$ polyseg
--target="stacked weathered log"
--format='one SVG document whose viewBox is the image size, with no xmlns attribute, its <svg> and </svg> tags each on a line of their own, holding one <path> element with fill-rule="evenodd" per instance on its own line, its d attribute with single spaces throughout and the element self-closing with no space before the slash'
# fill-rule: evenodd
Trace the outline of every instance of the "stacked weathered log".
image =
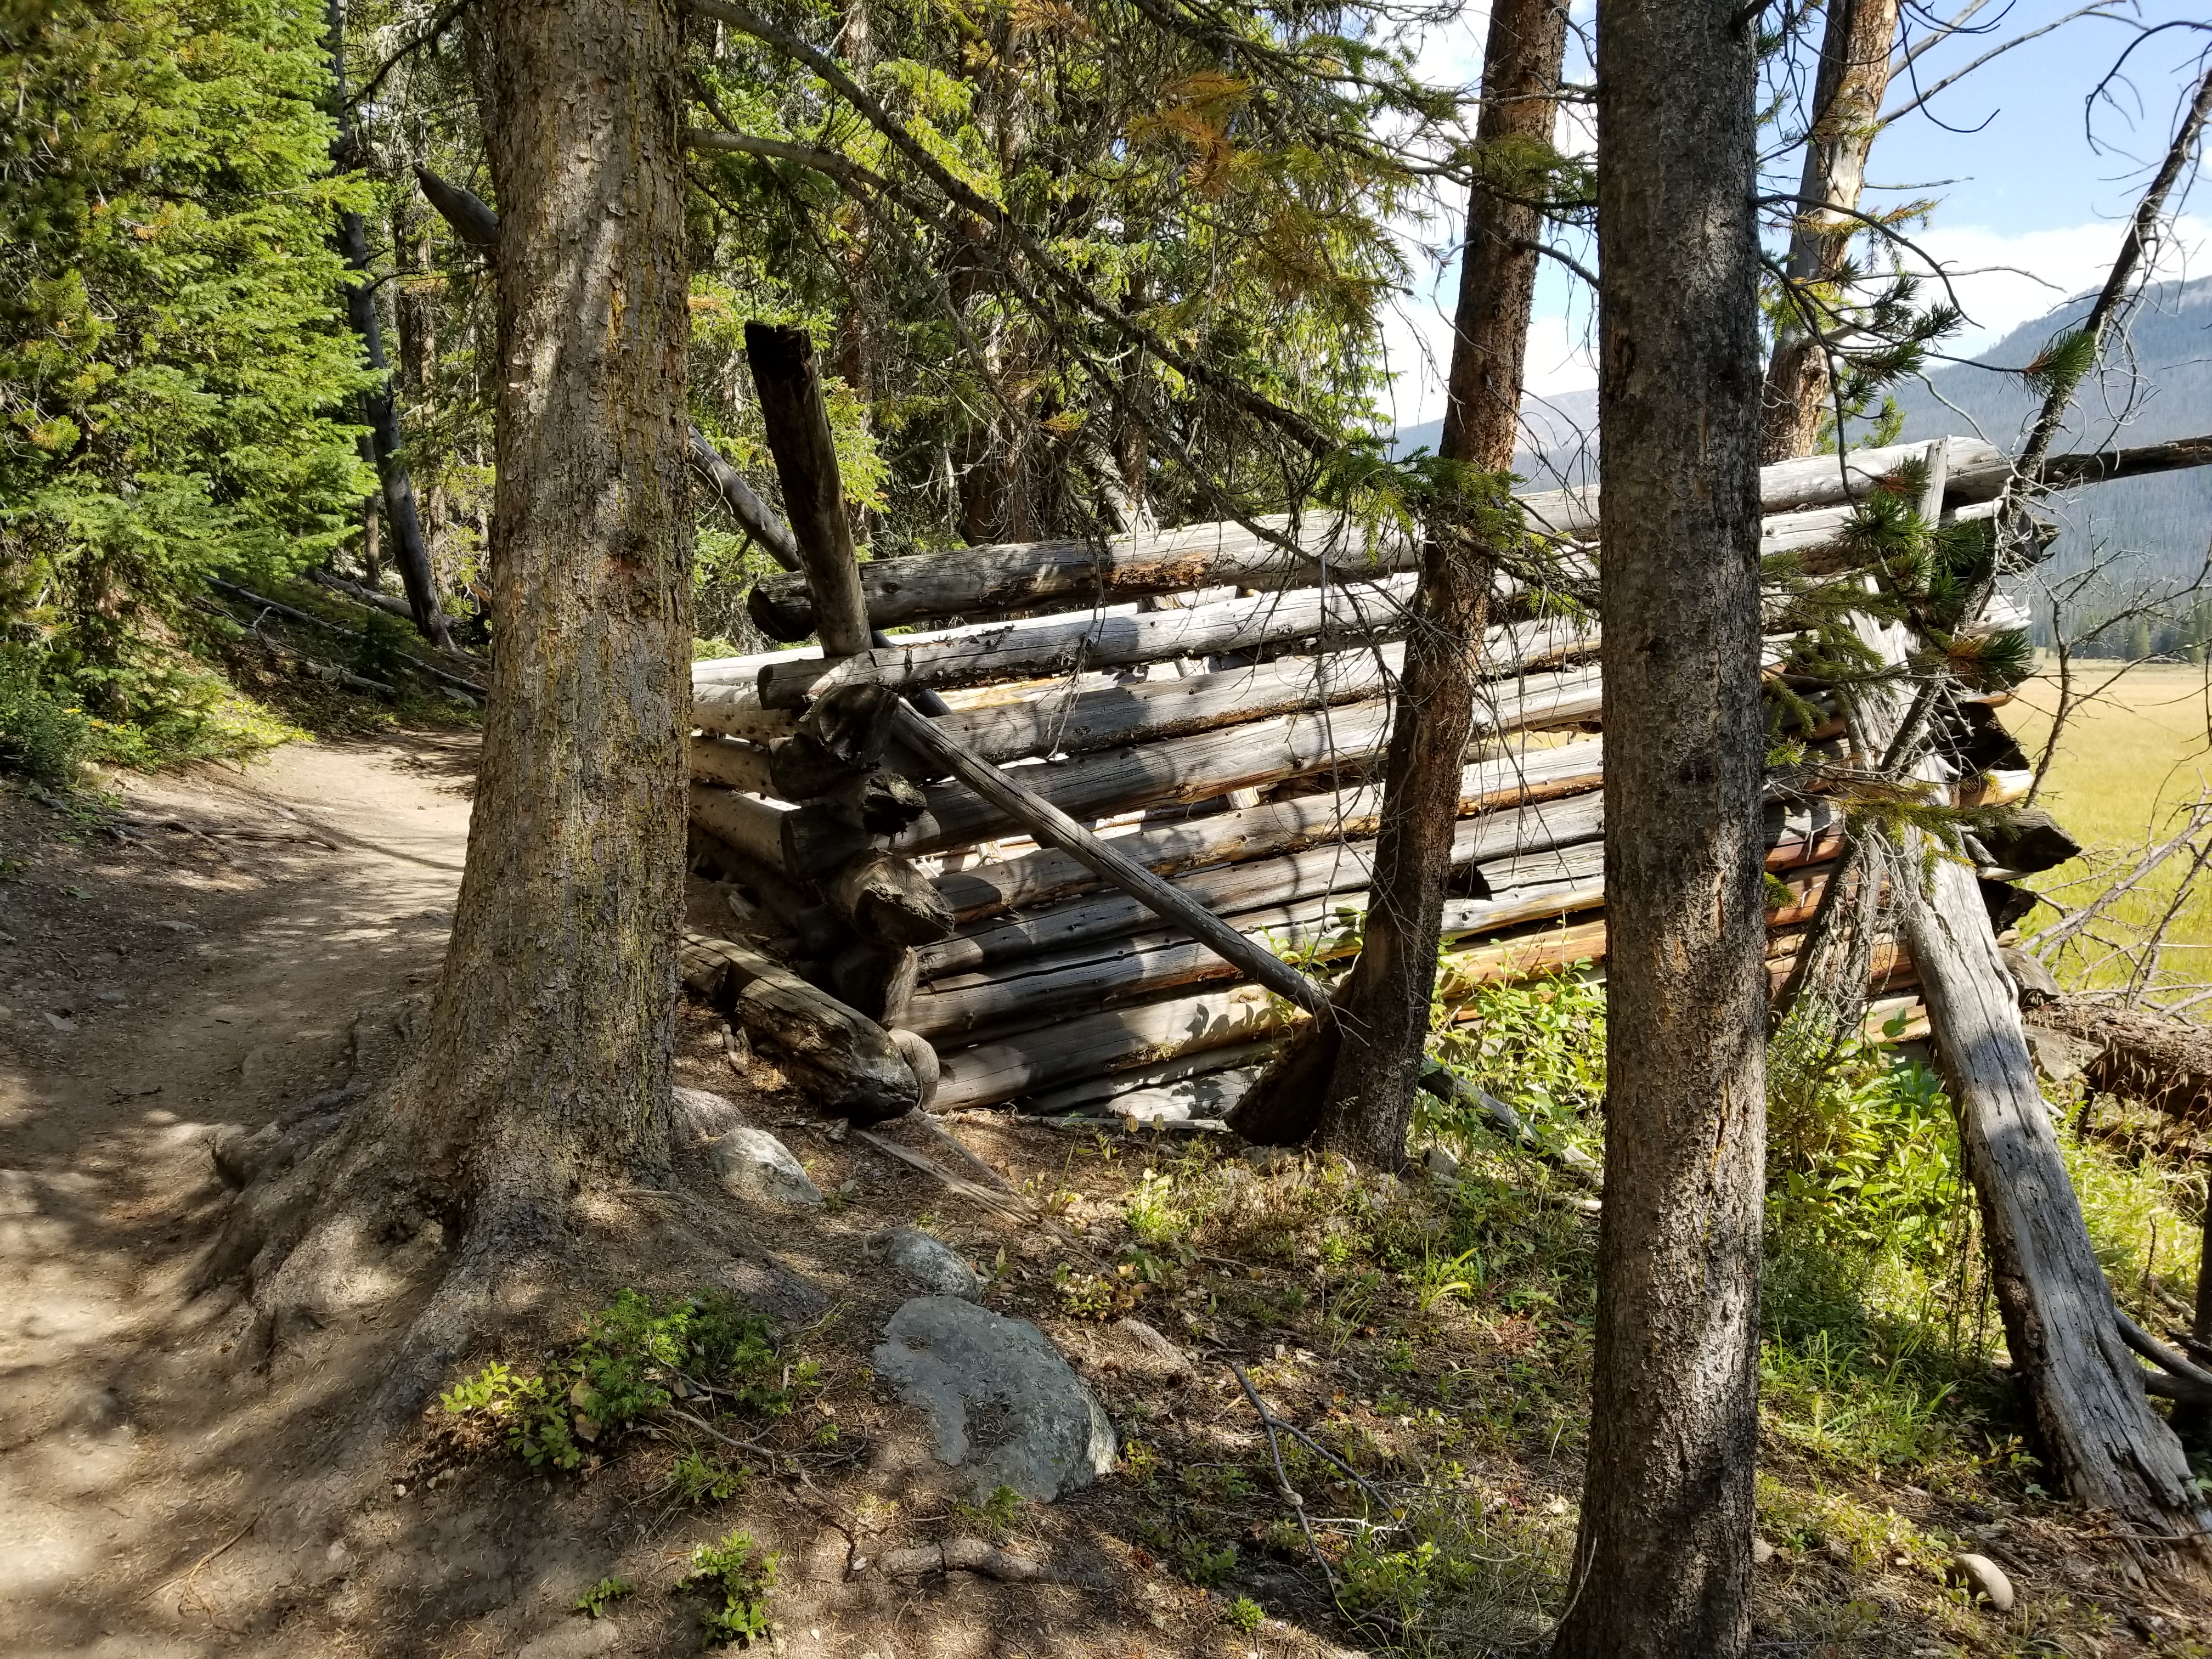
<svg viewBox="0 0 2212 1659">
<path fill-rule="evenodd" d="M 1034 842 L 1012 817 L 891 739 L 893 697 L 933 690 L 951 706 L 934 726 L 1060 811 L 1102 829 L 1113 847 L 1242 933 L 1308 963 L 1356 951 L 1381 803 L 1379 768 L 1412 593 L 1407 548 L 1279 519 L 1078 544 L 985 548 L 854 565 L 859 593 L 830 594 L 831 625 L 814 568 L 761 584 L 751 610 L 773 637 L 836 634 L 838 647 L 699 664 L 695 680 L 694 825 L 708 854 L 763 913 L 755 924 L 795 973 L 876 1024 L 925 1038 L 942 1068 L 936 1109 L 1017 1100 L 1094 1110 L 1118 1091 L 1137 1105 L 1165 1091 L 1205 1106 L 1205 1076 L 1244 1072 L 1299 1012 L 1070 853 Z M 1597 626 L 1585 617 L 1521 615 L 1484 641 L 1485 716 L 1466 762 L 1439 995 L 1456 1002 L 1481 983 L 1603 960 L 1602 742 L 1591 735 L 1601 706 Z M 1923 452 L 1918 445 L 1766 468 L 1767 548 L 1805 553 L 1835 539 L 1856 493 Z M 1771 972 L 1780 984 L 1840 846 L 1838 814 L 1813 798 L 1770 808 Z M 1583 489 L 1524 497 L 1527 517 L 1567 546 L 1595 529 L 1595 493 Z M 2002 460 L 1991 447 L 1950 441 L 1953 509 L 1976 512 Z M 1243 596 L 1184 609 L 1138 611 L 1131 600 L 1227 584 Z M 1875 962 L 1878 989 L 1909 984 L 1911 967 L 1886 945 Z M 869 645 L 860 629 L 937 624 Z"/>
</svg>

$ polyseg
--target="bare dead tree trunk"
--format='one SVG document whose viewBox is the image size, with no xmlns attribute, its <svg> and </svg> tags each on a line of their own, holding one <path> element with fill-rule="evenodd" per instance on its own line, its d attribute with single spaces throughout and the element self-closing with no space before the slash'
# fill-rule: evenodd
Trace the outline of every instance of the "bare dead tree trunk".
<svg viewBox="0 0 2212 1659">
<path fill-rule="evenodd" d="M 685 400 L 687 316 L 679 15 L 670 0 L 495 0 L 489 22 L 501 85 L 488 143 L 500 201 L 498 277 L 501 361 L 492 580 L 495 661 L 467 864 L 416 1097 L 432 1146 L 485 1206 L 556 1217 L 573 1186 L 594 1176 L 665 1168 L 687 804 L 690 514 Z"/>
<path fill-rule="evenodd" d="M 1831 211 L 1856 209 L 1889 79 L 1899 0 L 1832 0 L 1827 9 L 1787 270 L 1801 304 L 1826 332 L 1821 305 L 1840 276 L 1862 222 Z M 1827 349 L 1785 299 L 1764 389 L 1760 459 L 1771 462 L 1813 453 L 1832 387 L 1832 369 Z"/>
<path fill-rule="evenodd" d="M 392 231 L 403 274 L 394 286 L 394 318 L 399 337 L 400 380 L 418 422 L 428 414 L 434 404 L 438 347 L 438 319 L 428 216 L 404 207 L 392 216 Z M 434 467 L 421 499 L 422 535 L 435 592 L 443 558 L 447 515 L 445 487 L 441 471 Z"/>
<path fill-rule="evenodd" d="M 439 606 L 411 482 L 401 456 L 397 409 L 389 383 L 382 380 L 362 397 L 362 412 L 380 482 L 384 518 L 391 531 L 392 560 L 400 572 L 418 630 L 441 649 L 451 649 L 450 634 Z M 365 280 L 348 285 L 345 296 L 349 323 L 361 338 L 368 368 L 381 377 L 387 368 L 374 287 Z M 328 0 L 327 10 L 337 102 L 337 136 L 333 148 L 342 167 L 353 165 L 354 137 L 345 96 L 343 0 Z M 361 214 L 349 211 L 338 215 L 335 238 L 338 252 L 353 271 L 366 278 L 373 267 L 365 225 Z"/>
<path fill-rule="evenodd" d="M 2202 1581 L 2212 1569 L 2212 1522 L 2177 1441 L 2145 1399 L 2145 1374 L 2120 1334 L 2109 1283 L 2098 1262 L 2034 1073 L 2017 1005 L 1970 870 L 1953 858 L 1938 860 L 1928 895 L 1907 885 L 1905 927 L 1929 1007 L 1947 1087 L 1960 1111 L 1963 1154 L 1978 1196 L 2008 1347 L 2052 1470 L 2077 1502 L 2112 1512 L 2123 1538 L 2141 1557 Z M 1907 866 L 1917 865 L 1924 843 L 1915 831 L 1905 848 Z"/>
<path fill-rule="evenodd" d="M 1755 54 L 1751 15 L 1730 0 L 1608 0 L 1597 20 L 1602 546 L 1608 965 L 1607 1148 L 1590 1439 L 1571 1605 L 1555 1644 L 1561 1659 L 1741 1656 L 1749 1638 L 1765 1080 L 1760 795 L 1763 744 L 1759 697 L 1757 232 L 1753 216 Z"/>
<path fill-rule="evenodd" d="M 1320 1126 L 1323 1145 L 1373 1166 L 1394 1170 L 1401 1161 L 1425 1046 L 1463 757 L 1473 725 L 1474 679 L 1498 550 L 1466 526 L 1438 521 L 1426 537 L 1416 614 L 1394 714 L 1376 871 L 1362 952 L 1341 1001 L 1340 1042 Z M 1536 207 L 1492 195 L 1478 181 L 1471 190 L 1441 456 L 1486 473 L 1505 473 L 1513 457 L 1541 219 Z M 1490 15 L 1478 140 L 1491 144 L 1552 139 L 1568 17 L 1560 0 L 1499 0 Z"/>
</svg>

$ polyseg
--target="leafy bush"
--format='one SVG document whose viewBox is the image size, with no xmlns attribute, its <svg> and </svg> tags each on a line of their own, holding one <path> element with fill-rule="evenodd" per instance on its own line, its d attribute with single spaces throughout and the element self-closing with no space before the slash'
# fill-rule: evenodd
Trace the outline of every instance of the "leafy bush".
<svg viewBox="0 0 2212 1659">
<path fill-rule="evenodd" d="M 344 413 L 369 380 L 340 302 L 345 272 L 327 237 L 338 209 L 367 205 L 368 185 L 331 176 L 325 18 L 313 9 L 197 0 L 57 0 L 13 9 L 0 38 L 0 80 L 11 88 L 16 132 L 37 135 L 37 159 L 0 174 L 0 617 L 50 693 L 121 729 L 172 722 L 199 690 L 179 665 L 179 635 L 210 572 L 294 570 L 325 555 L 348 531 L 369 482 Z"/>
<path fill-rule="evenodd" d="M 1541 1140 L 1594 1153 L 1598 1146 L 1595 1120 L 1604 1097 L 1606 1054 L 1605 994 L 1603 983 L 1571 969 L 1516 982 L 1480 985 L 1453 1008 L 1436 1010 L 1438 1029 L 1430 1045 L 1437 1059 L 1519 1111 Z M 1419 1131 L 1464 1140 L 1483 1128 L 1464 1119 L 1464 1109 L 1422 1095 L 1417 1106 Z"/>
<path fill-rule="evenodd" d="M 678 1590 L 703 1594 L 709 1599 L 702 1616 L 706 1637 L 712 1645 L 747 1644 L 767 1636 L 770 1629 L 767 1597 L 775 1578 L 778 1557 L 761 1551 L 743 1530 L 734 1530 L 715 1542 L 694 1550 L 689 1574 L 677 1584 Z"/>
<path fill-rule="evenodd" d="M 603 1616 L 611 1602 L 634 1593 L 636 1587 L 618 1575 L 608 1575 L 586 1591 L 572 1604 L 572 1611 L 582 1613 L 594 1620 Z"/>
<path fill-rule="evenodd" d="M 672 1404 L 678 1389 L 691 1395 L 710 1388 L 745 1410 L 765 1415 L 788 1414 L 794 1388 L 811 1387 L 819 1368 L 804 1359 L 792 1366 L 788 1386 L 766 1321 L 718 1291 L 680 1299 L 660 1310 L 644 1294 L 625 1288 L 611 1306 L 591 1316 L 583 1339 L 538 1375 L 526 1376 L 496 1361 L 441 1395 L 441 1406 L 450 1413 L 486 1413 L 501 1421 L 508 1446 L 538 1472 L 579 1468 L 590 1448 L 605 1449 L 647 1414 Z"/>
<path fill-rule="evenodd" d="M 79 708 L 61 704 L 40 682 L 27 653 L 0 648 L 0 770 L 18 773 L 48 786 L 65 787 L 74 780 L 78 763 L 91 746 L 92 723 Z"/>
</svg>

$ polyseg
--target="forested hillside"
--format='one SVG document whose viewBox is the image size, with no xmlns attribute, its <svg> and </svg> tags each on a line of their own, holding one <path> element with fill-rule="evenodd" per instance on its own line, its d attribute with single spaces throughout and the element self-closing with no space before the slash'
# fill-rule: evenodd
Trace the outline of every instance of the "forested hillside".
<svg viewBox="0 0 2212 1659">
<path fill-rule="evenodd" d="M 2184 284 L 2160 283 L 2147 291 L 2127 330 L 2125 346 L 2082 391 L 2057 447 L 2087 449 L 2147 444 L 2212 433 L 2212 277 Z M 2050 514 L 2063 526 L 2049 570 L 2054 575 L 2079 569 L 2092 561 L 2115 560 L 2114 582 L 2193 580 L 2212 550 L 2212 473 L 2191 470 L 2088 487 L 2050 505 Z M 1926 383 L 1905 381 L 1893 392 L 1907 438 L 1970 431 L 2008 447 L 2033 416 L 2040 398 L 2017 377 L 1989 371 L 2021 368 L 2080 318 L 2089 304 L 2085 295 L 2015 331 L 1971 364 L 1944 364 L 1928 375 Z"/>
</svg>

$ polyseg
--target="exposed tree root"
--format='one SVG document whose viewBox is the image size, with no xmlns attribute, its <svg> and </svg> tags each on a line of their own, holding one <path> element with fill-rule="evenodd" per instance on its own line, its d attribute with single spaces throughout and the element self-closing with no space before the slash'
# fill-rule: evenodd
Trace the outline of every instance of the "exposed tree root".
<svg viewBox="0 0 2212 1659">
<path fill-rule="evenodd" d="M 483 1177 L 454 1168 L 421 1127 L 436 1115 L 422 1109 L 426 1068 L 419 1053 L 408 1053 L 380 1083 L 362 1070 L 347 1087 L 311 1100 L 289 1121 L 249 1137 L 233 1133 L 211 1147 L 219 1172 L 240 1188 L 194 1279 L 196 1294 L 243 1293 L 234 1355 L 242 1372 L 264 1374 L 315 1361 L 340 1334 L 406 1322 L 396 1343 L 371 1340 L 376 1374 L 332 1438 L 325 1498 L 339 1504 L 380 1468 L 470 1354 L 496 1346 L 537 1346 L 615 1271 L 605 1245 L 652 1191 L 587 1187 L 523 1146 L 479 1160 Z M 724 1269 L 744 1242 L 701 1237 L 685 1241 Z M 357 1067 L 374 1061 L 357 1041 Z"/>
</svg>

